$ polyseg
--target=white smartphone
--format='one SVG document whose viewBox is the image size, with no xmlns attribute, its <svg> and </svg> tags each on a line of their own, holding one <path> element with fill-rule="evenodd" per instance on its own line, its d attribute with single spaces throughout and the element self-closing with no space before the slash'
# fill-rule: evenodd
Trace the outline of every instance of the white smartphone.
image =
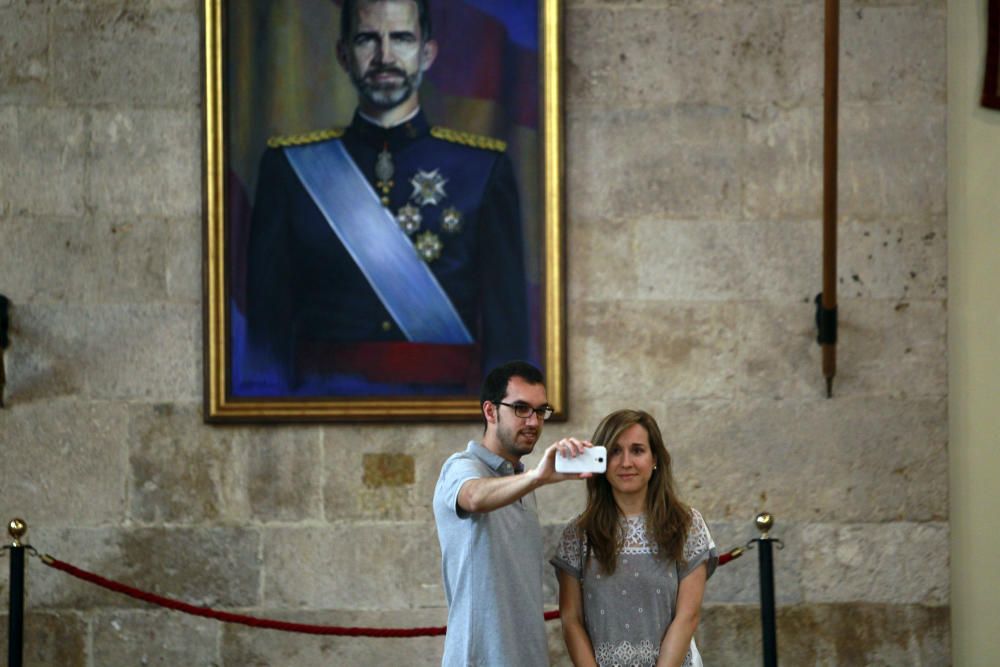
<svg viewBox="0 0 1000 667">
<path fill-rule="evenodd" d="M 563 473 L 605 473 L 607 464 L 607 456 L 605 447 L 601 446 L 585 448 L 577 457 L 566 457 L 560 452 L 556 452 L 555 465 L 556 472 Z"/>
</svg>

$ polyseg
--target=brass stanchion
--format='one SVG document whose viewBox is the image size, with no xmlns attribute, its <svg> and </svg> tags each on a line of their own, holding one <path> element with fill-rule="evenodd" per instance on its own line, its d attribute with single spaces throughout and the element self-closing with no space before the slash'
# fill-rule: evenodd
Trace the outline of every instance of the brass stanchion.
<svg viewBox="0 0 1000 667">
<path fill-rule="evenodd" d="M 27 530 L 26 524 L 22 519 L 14 518 L 8 523 L 8 532 L 14 541 L 9 545 L 10 557 L 10 573 L 8 643 L 8 667 L 21 667 L 23 660 L 23 622 L 24 598 L 25 548 L 21 541 Z"/>
<path fill-rule="evenodd" d="M 761 533 L 761 537 L 753 540 L 758 545 L 762 636 L 763 658 L 763 667 L 777 667 L 777 650 L 773 561 L 773 545 L 777 542 L 778 548 L 782 547 L 780 540 L 773 539 L 768 534 L 774 524 L 774 517 L 769 512 L 762 512 L 755 517 L 755 525 Z"/>
</svg>

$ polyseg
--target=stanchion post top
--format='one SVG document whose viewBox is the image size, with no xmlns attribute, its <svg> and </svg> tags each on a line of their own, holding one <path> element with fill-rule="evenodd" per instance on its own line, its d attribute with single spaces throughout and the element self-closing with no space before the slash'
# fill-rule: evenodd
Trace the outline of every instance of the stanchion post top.
<svg viewBox="0 0 1000 667">
<path fill-rule="evenodd" d="M 768 539 L 768 534 L 774 524 L 774 519 L 773 515 L 765 511 L 758 514 L 755 519 L 756 526 L 762 534 L 761 539 Z"/>
<path fill-rule="evenodd" d="M 25 520 L 18 518 L 12 518 L 8 524 L 8 533 L 13 539 L 12 547 L 21 547 L 20 539 L 27 533 L 27 526 Z"/>
</svg>

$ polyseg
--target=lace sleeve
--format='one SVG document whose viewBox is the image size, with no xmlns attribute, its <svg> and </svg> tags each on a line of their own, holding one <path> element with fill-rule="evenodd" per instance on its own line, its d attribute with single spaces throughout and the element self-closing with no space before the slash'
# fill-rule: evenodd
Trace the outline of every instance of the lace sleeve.
<svg viewBox="0 0 1000 667">
<path fill-rule="evenodd" d="M 582 576 L 582 539 L 576 527 L 576 519 L 567 525 L 563 530 L 554 555 L 550 563 L 557 568 L 565 571 L 579 580 Z"/>
<path fill-rule="evenodd" d="M 713 573 L 718 561 L 718 556 L 716 546 L 711 536 L 706 523 L 700 513 L 692 508 L 692 521 L 684 547 L 683 555 L 687 565 L 680 572 L 681 579 L 704 562 L 708 562 L 708 577 Z"/>
</svg>

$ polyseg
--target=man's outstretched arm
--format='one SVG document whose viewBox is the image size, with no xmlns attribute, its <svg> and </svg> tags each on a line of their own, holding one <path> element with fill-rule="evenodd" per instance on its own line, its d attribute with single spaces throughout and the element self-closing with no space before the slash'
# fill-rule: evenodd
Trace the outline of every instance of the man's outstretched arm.
<svg viewBox="0 0 1000 667">
<path fill-rule="evenodd" d="M 547 447 L 537 466 L 522 473 L 496 478 L 484 478 L 470 479 L 464 483 L 458 493 L 457 502 L 460 509 L 469 513 L 486 513 L 513 503 L 537 488 L 549 484 L 571 479 L 580 479 L 589 477 L 591 473 L 575 474 L 556 473 L 554 464 L 557 451 L 567 456 L 575 456 L 591 445 L 590 442 L 573 438 L 565 438 Z"/>
</svg>

